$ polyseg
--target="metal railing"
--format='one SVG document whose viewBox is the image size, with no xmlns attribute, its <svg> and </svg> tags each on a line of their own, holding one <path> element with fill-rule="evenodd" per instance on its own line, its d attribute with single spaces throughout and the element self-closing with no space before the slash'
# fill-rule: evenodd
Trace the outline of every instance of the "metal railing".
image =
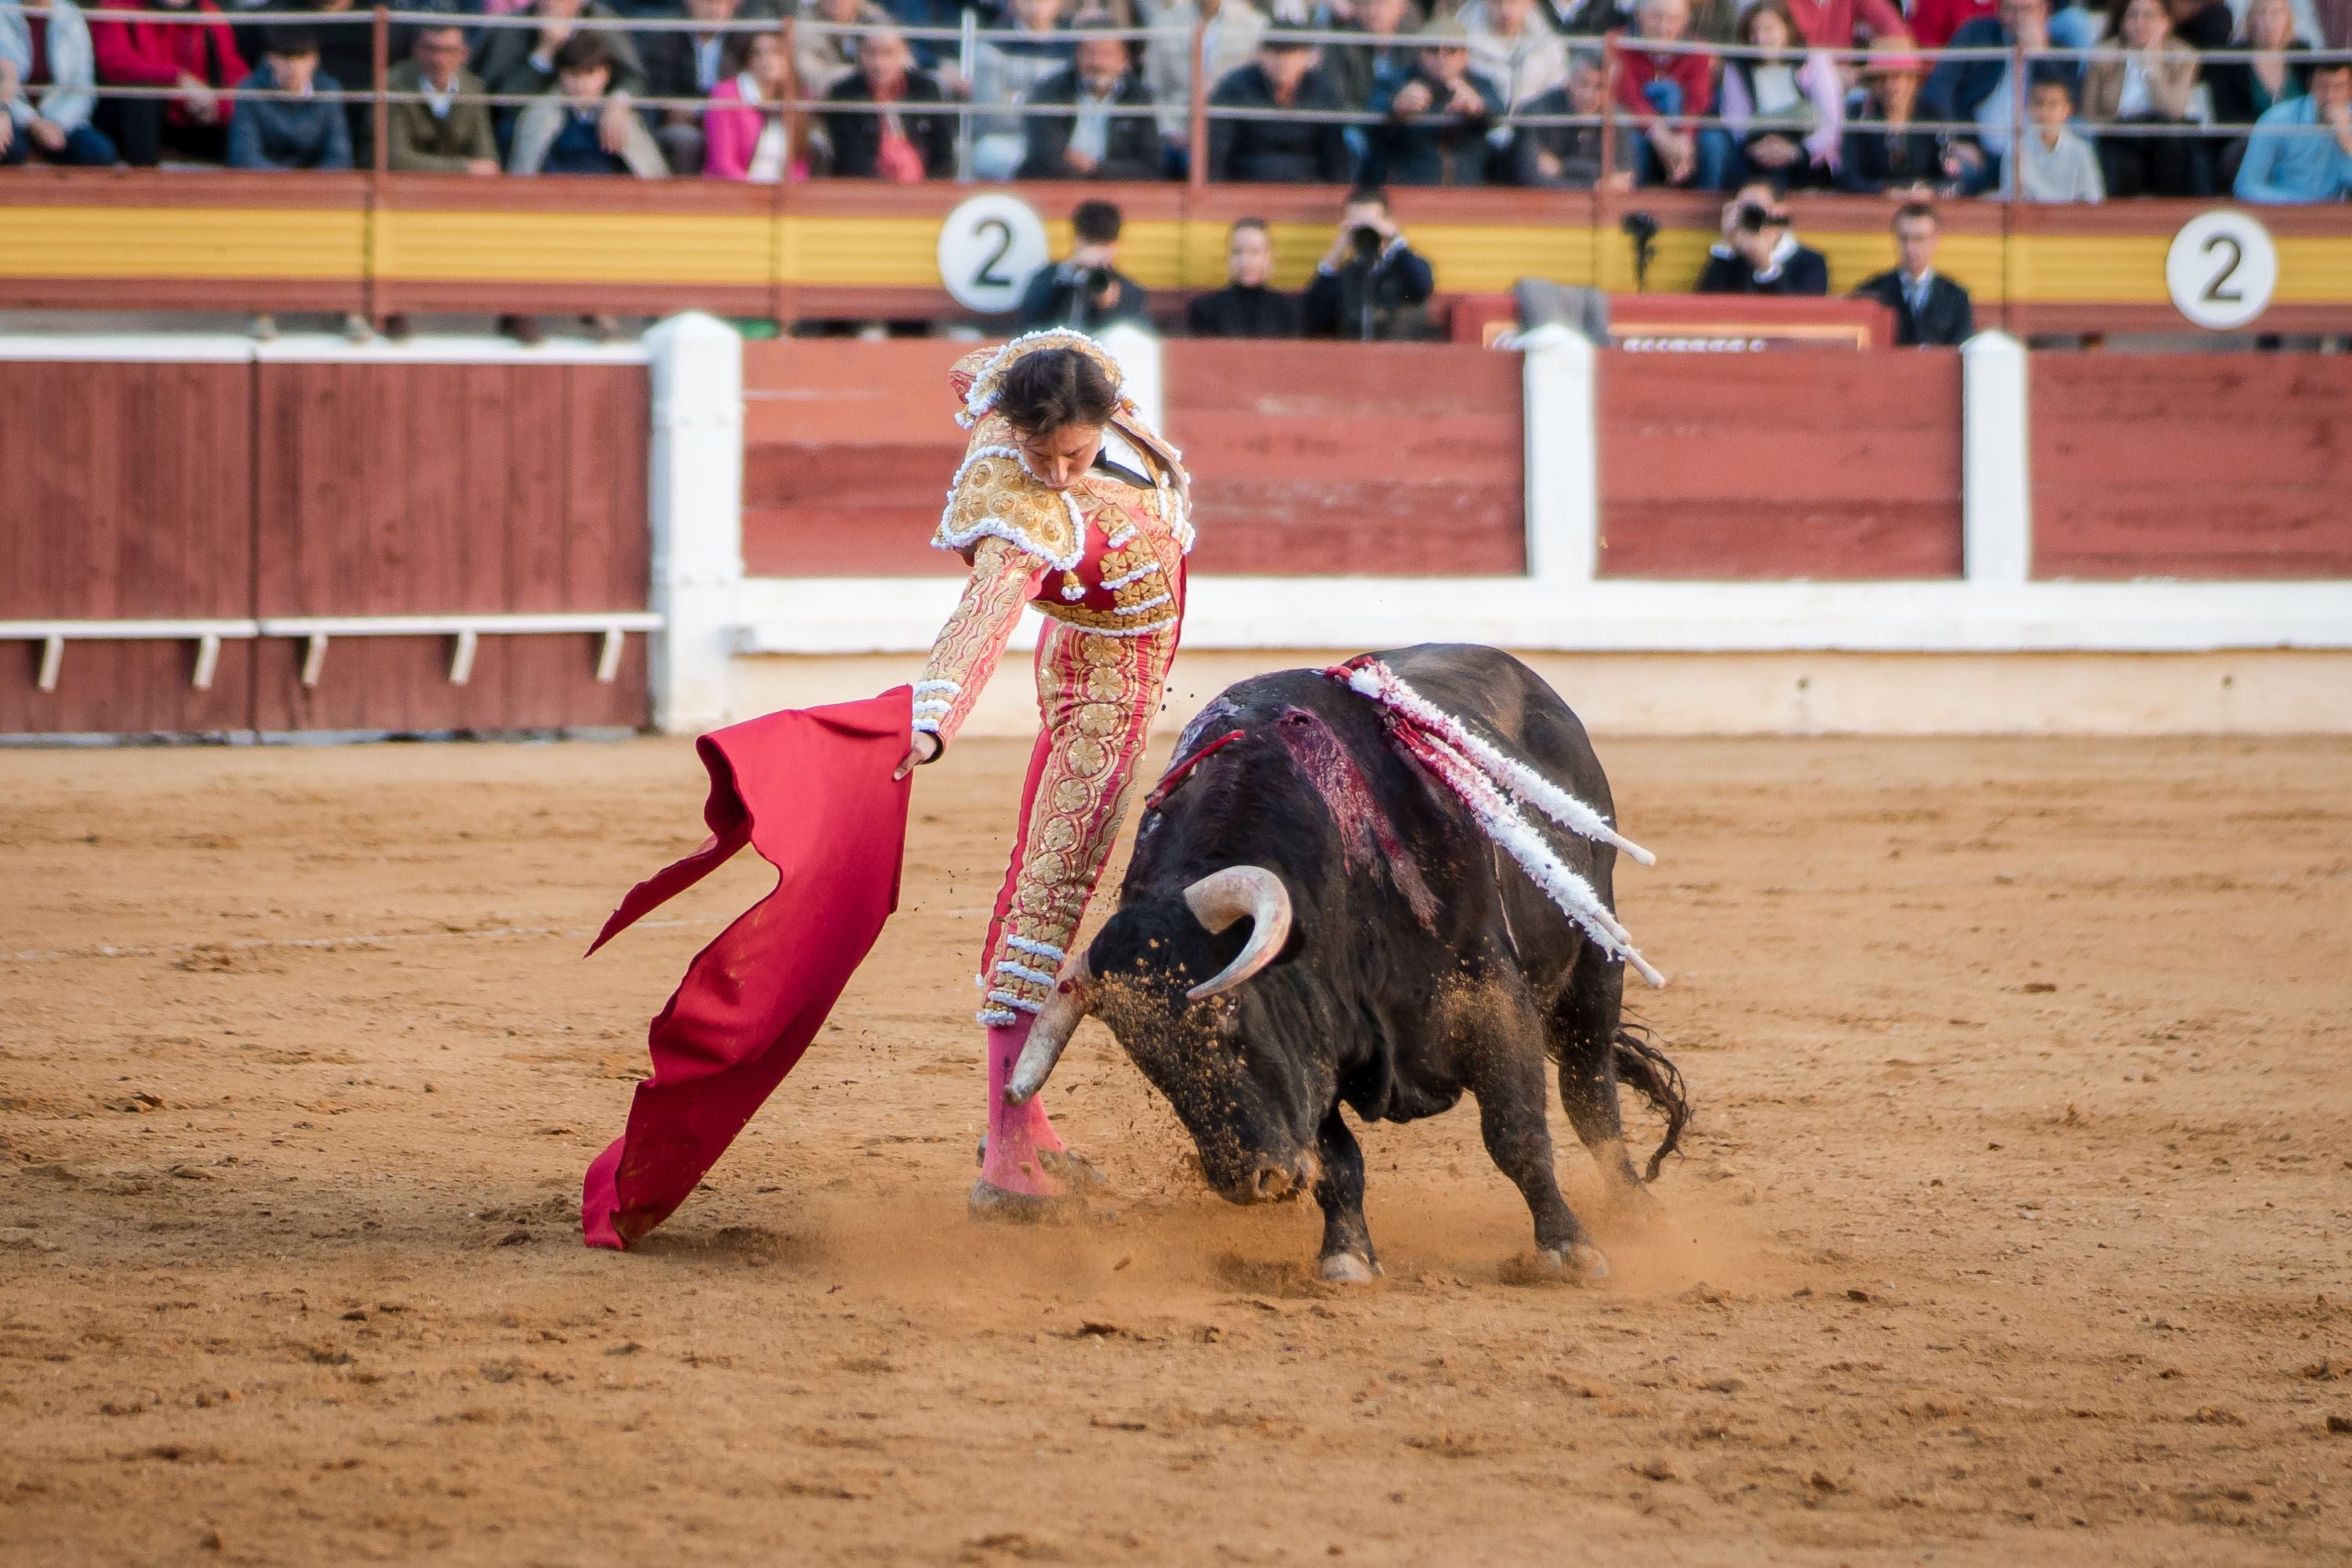
<svg viewBox="0 0 2352 1568">
<path fill-rule="evenodd" d="M 980 28 L 969 11 L 959 27 L 810 20 L 578 17 L 554 19 L 571 33 L 777 35 L 789 59 L 802 37 L 860 38 L 887 33 L 954 59 L 948 91 L 937 102 L 802 94 L 755 108 L 815 115 L 890 111 L 952 117 L 957 122 L 957 179 L 971 181 L 975 121 L 1071 117 L 1072 105 L 971 100 L 983 48 L 998 43 L 1053 43 L 1070 48 L 1091 37 L 1188 51 L 1190 95 L 1182 109 L 1181 144 L 1187 178 L 1195 187 L 1211 182 L 1208 154 L 1214 124 L 1328 123 L 1366 131 L 1394 125 L 1432 128 L 1459 125 L 1461 118 L 1438 111 L 1402 117 L 1359 109 L 1248 108 L 1213 103 L 1202 64 L 1215 6 L 1205 4 L 1186 28 L 1095 27 L 1043 34 L 1026 29 Z M 394 105 L 443 102 L 449 95 L 390 87 L 393 29 L 463 29 L 473 45 L 494 31 L 546 28 L 551 20 L 527 12 L 496 16 L 377 7 L 331 13 L 222 12 L 83 6 L 80 13 L 92 28 L 132 21 L 230 29 L 370 27 L 372 81 L 304 93 L 226 83 L 204 90 L 223 101 L 312 101 L 371 106 L 373 173 L 388 174 L 389 113 Z M 1769 59 L 1797 67 L 1814 56 L 1829 59 L 1845 85 L 1884 56 L 1867 48 L 1764 50 L 1690 40 L 1654 40 L 1613 33 L 1594 39 L 1549 35 L 1566 58 L 1597 57 L 1602 69 L 1599 112 L 1559 114 L 1505 112 L 1492 123 L 1507 131 L 1575 129 L 1599 132 L 1598 171 L 1603 179 L 1618 165 L 1621 141 L 1660 121 L 1701 132 L 1780 133 L 1801 140 L 1810 131 L 1795 123 L 1738 121 L 1722 115 L 1719 85 L 1709 114 L 1666 114 L 1632 109 L 1620 100 L 1619 83 L 1628 55 L 1704 56 L 1713 60 Z M 2034 68 L 2129 58 L 2118 46 L 2027 48 L 2015 42 L 1999 47 L 1900 49 L 1928 68 L 1949 62 L 2002 62 L 2010 83 L 2027 82 Z M 2075 132 L 2104 140 L 2184 139 L 2202 144 L 2244 137 L 2253 127 L 2189 119 L 2072 123 Z M 1953 145 L 1970 144 L 1989 129 L 1977 119 L 1886 118 L 1840 115 L 1840 132 L 1922 134 Z M 1414 35 L 1285 28 L 1286 37 L 1318 47 L 1415 52 L 1423 46 Z M 635 110 L 690 114 L 747 107 L 739 100 L 620 93 Z M 2198 51 L 2198 66 L 2284 58 L 2294 69 L 2352 56 L 2238 49 Z M 186 88 L 101 83 L 94 87 L 98 100 L 180 100 L 192 96 Z M 454 97 L 499 110 L 518 110 L 562 91 L 559 82 L 541 93 L 466 92 Z M 1102 107 L 1108 118 L 1171 122 L 1178 104 L 1155 102 Z M 2013 151 L 2028 132 L 2024 93 L 2011 90 L 2007 145 Z M 2334 136 L 2332 126 L 2273 127 L 2274 132 L 2305 137 Z M 2008 179 L 1999 195 L 2020 201 L 2021 181 Z M 23 14 L 47 16 L 50 7 L 33 4 Z"/>
</svg>

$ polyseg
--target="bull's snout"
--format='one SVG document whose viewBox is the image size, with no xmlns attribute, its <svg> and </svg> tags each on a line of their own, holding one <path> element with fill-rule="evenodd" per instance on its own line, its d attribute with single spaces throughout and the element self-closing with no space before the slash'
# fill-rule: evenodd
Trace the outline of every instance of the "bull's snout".
<svg viewBox="0 0 2352 1568">
<path fill-rule="evenodd" d="M 1312 1153 L 1303 1153 L 1294 1161 L 1286 1162 L 1268 1157 L 1255 1158 L 1239 1178 L 1225 1184 L 1223 1194 L 1230 1201 L 1244 1205 L 1276 1203 L 1292 1199 L 1311 1191 L 1318 1178 L 1317 1163 Z"/>
</svg>

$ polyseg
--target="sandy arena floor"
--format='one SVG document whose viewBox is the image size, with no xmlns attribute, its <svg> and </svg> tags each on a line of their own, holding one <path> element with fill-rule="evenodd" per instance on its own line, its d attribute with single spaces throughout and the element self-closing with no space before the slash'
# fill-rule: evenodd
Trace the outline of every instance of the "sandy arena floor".
<svg viewBox="0 0 2352 1568">
<path fill-rule="evenodd" d="M 1091 1025 L 1048 1094 L 1060 1124 L 1114 1176 L 1124 1212 L 1101 1228 L 1010 1231 L 963 1217 L 982 1092 L 966 974 L 1001 866 L 1020 751 L 975 742 L 919 783 L 905 909 L 822 1041 L 692 1204 L 632 1256 L 590 1254 L 575 1239 L 580 1170 L 621 1123 L 648 1017 L 697 944 L 761 885 L 751 857 L 590 963 L 576 955 L 623 889 L 698 839 L 700 775 L 684 744 L 0 752 L 0 847 L 12 887 L 0 923 L 0 1559 L 14 1563 L 236 1562 L 1063 1563 L 2352 1563 L 2352 743 L 1843 742 L 1604 744 L 1628 826 L 1663 862 L 1621 878 L 1630 925 L 1676 983 L 1644 1004 L 1696 1092 L 1696 1138 L 1660 1185 L 1672 1222 L 1648 1238 L 1603 1232 L 1619 1276 L 1603 1290 L 1509 1283 L 1530 1244 L 1524 1207 L 1479 1149 L 1474 1112 L 1369 1133 L 1370 1219 L 1391 1278 L 1347 1291 L 1312 1281 L 1313 1209 L 1233 1210 L 1192 1184 L 1174 1121 Z M 1591 1186 L 1570 1139 L 1571 1202 Z"/>
</svg>

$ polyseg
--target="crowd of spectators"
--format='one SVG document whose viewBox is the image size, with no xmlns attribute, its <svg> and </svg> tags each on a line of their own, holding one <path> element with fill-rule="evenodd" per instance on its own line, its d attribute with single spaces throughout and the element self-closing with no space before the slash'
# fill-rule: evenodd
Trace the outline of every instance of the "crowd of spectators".
<svg viewBox="0 0 2352 1568">
<path fill-rule="evenodd" d="M 1154 179 L 1186 172 L 1194 68 L 1208 77 L 1207 177 L 1223 182 L 1735 189 L 1754 177 L 1791 188 L 2081 202 L 2143 194 L 2310 202 L 2352 195 L 2352 126 L 2336 63 L 2352 46 L 2351 0 L 1222 0 L 1192 50 L 1198 0 L 413 0 L 451 22 L 396 27 L 391 167 L 740 179 Z M 0 158 L 68 163 L 226 162 L 239 167 L 341 168 L 372 161 L 373 30 L 352 1 L 51 0 L 43 16 L 0 0 Z M 1927 61 L 1919 51 L 1948 47 L 2034 53 L 2018 82 L 2008 53 Z M 922 30 L 955 23 L 970 7 L 985 32 L 973 48 Z M 184 12 L 186 19 L 109 18 L 117 10 Z M 1617 37 L 1613 92 L 1601 51 L 1604 34 Z"/>
</svg>

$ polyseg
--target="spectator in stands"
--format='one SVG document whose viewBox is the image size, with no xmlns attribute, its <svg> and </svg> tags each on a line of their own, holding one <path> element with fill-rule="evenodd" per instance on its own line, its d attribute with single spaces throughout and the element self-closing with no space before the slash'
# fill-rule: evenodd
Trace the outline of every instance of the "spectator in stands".
<svg viewBox="0 0 2352 1568">
<path fill-rule="evenodd" d="M 1144 287 L 1117 268 L 1123 216 L 1116 205 L 1098 199 L 1080 202 L 1071 216 L 1075 248 L 1061 261 L 1038 269 L 1025 286 L 1019 313 L 1024 331 L 1066 326 L 1091 332 L 1119 320 L 1149 326 L 1149 298 Z"/>
<path fill-rule="evenodd" d="M 1951 140 L 1947 170 L 1967 195 L 1983 192 L 2001 180 L 2001 162 L 2009 155 L 2014 104 L 2011 94 L 2021 87 L 2011 81 L 2011 61 L 2003 58 L 1946 59 L 1934 69 L 1921 91 L 1921 104 L 1928 120 L 1974 122 L 1974 136 Z M 2097 25 L 2085 21 L 2081 44 L 2053 33 L 2046 0 L 1999 0 L 1998 16 L 1964 24 L 1951 39 L 1951 47 L 1975 49 L 2022 47 L 2030 53 L 2049 47 L 2085 47 Z M 2063 72 L 2071 89 L 2077 79 L 2074 67 L 2067 62 L 2044 61 L 2040 68 Z M 2078 9 L 2067 15 L 2084 16 Z"/>
<path fill-rule="evenodd" d="M 1544 16 L 1553 30 L 1566 39 L 1597 38 L 1608 33 L 1629 31 L 1634 23 L 1632 8 L 1621 0 L 1545 0 Z M 1727 25 L 1722 41 L 1728 41 L 1730 30 Z M 1727 11 L 1735 8 L 1727 3 L 1722 8 Z"/>
<path fill-rule="evenodd" d="M 1302 299 L 1302 327 L 1307 337 L 1377 341 L 1415 340 L 1431 335 L 1425 305 L 1435 289 L 1432 264 L 1412 250 L 1394 222 L 1386 192 L 1369 186 L 1353 192 L 1346 199 L 1335 237 Z"/>
<path fill-rule="evenodd" d="M 858 44 L 858 74 L 840 82 L 825 98 L 834 107 L 824 112 L 824 123 L 832 152 L 832 172 L 835 175 L 903 183 L 953 176 L 955 120 L 942 109 L 946 97 L 935 78 L 915 68 L 907 41 L 894 30 L 861 35 Z"/>
<path fill-rule="evenodd" d="M 2296 21 L 2289 0 L 2252 0 L 2233 47 L 2253 53 L 2252 59 L 2207 62 L 2202 73 L 2209 89 L 2212 121 L 2219 126 L 2248 128 L 2272 107 L 2307 91 L 2307 46 L 2295 36 Z M 2242 129 L 2216 149 L 2218 184 L 2226 189 L 2232 184 L 2246 144 Z"/>
<path fill-rule="evenodd" d="M 473 68 L 494 94 L 531 98 L 549 93 L 558 79 L 557 52 L 571 37 L 591 36 L 573 25 L 580 19 L 617 20 L 616 13 L 603 0 L 534 0 L 529 13 L 540 19 L 538 27 L 503 27 L 488 30 L 478 47 Z M 622 157 L 633 138 L 629 126 L 640 124 L 632 100 L 645 90 L 646 76 L 635 45 L 625 30 L 599 30 L 593 34 L 604 41 L 610 86 L 598 115 L 599 142 L 605 153 Z M 502 125 L 501 135 L 509 134 L 519 122 L 522 110 L 494 110 L 494 124 Z"/>
<path fill-rule="evenodd" d="M 267 53 L 268 26 L 278 24 L 310 27 L 319 40 L 318 73 L 352 90 L 371 90 L 374 78 L 373 33 L 371 16 L 352 0 L 268 0 L 256 14 L 265 20 L 261 27 L 247 26 L 239 29 L 239 47 L 249 58 Z M 373 121 L 371 106 L 362 100 L 341 104 L 356 166 L 373 163 Z M 394 26 L 389 41 L 395 56 L 408 46 L 405 27 Z M 256 0 L 228 0 L 233 7 L 243 9 Z M 440 0 L 419 9 L 443 9 Z M 411 8 L 396 2 L 394 9 Z"/>
<path fill-rule="evenodd" d="M 2327 57 L 2313 64 L 2307 95 L 2278 103 L 2260 116 L 2238 172 L 2233 190 L 2240 200 L 2272 204 L 2324 202 L 2352 198 L 2352 59 Z"/>
<path fill-rule="evenodd" d="M 1487 165 L 1494 150 L 1488 135 L 1504 110 L 1503 93 L 1494 82 L 1470 68 L 1466 27 L 1455 17 L 1437 17 L 1423 26 L 1418 60 L 1410 67 L 1392 62 L 1377 80 L 1370 109 L 1387 119 L 1373 130 L 1362 175 L 1370 184 L 1480 185 L 1487 183 Z"/>
<path fill-rule="evenodd" d="M 1786 0 L 1754 0 L 1740 19 L 1739 41 L 1759 53 L 1727 58 L 1721 83 L 1722 116 L 1747 169 L 1792 187 L 1826 187 L 1834 182 L 1843 133 L 1844 83 L 1831 55 L 1818 48 L 1801 48 Z"/>
<path fill-rule="evenodd" d="M 894 23 L 890 14 L 875 0 L 800 0 L 793 34 L 795 73 L 807 93 L 823 98 L 856 71 L 856 35 L 823 30 L 838 26 L 887 27 Z"/>
<path fill-rule="evenodd" d="M 1901 41 L 1883 40 L 1874 47 L 1864 71 L 1866 92 L 1858 118 L 1885 123 L 1868 128 L 1849 128 L 1843 135 L 1838 175 L 1839 189 L 1862 195 L 1932 189 L 1946 175 L 1942 153 L 1933 134 L 1914 128 L 1924 65 Z"/>
<path fill-rule="evenodd" d="M 2063 74 L 2052 71 L 2029 76 L 2028 116 L 2031 128 L 2017 158 L 2011 162 L 2021 183 L 2022 200 L 2048 204 L 2098 204 L 2105 199 L 2105 185 L 2097 155 L 2089 143 L 2069 127 L 2077 107 L 2073 88 Z M 2005 176 L 2001 195 L 2010 194 Z"/>
<path fill-rule="evenodd" d="M 394 67 L 387 78 L 392 93 L 421 95 L 423 101 L 394 101 L 387 107 L 388 165 L 393 171 L 494 175 L 501 173 L 488 106 L 471 98 L 487 90 L 481 80 L 464 67 L 467 52 L 462 28 L 455 26 L 420 27 L 413 41 L 413 58 Z"/>
<path fill-rule="evenodd" d="M 89 122 L 95 105 L 93 57 L 86 22 L 72 0 L 49 0 L 47 18 L 27 17 L 17 0 L 0 0 L 0 164 L 20 164 L 32 160 L 85 166 L 110 165 L 117 159 L 113 143 Z"/>
<path fill-rule="evenodd" d="M 1793 26 L 1808 47 L 1836 50 L 1852 49 L 1880 37 L 1896 34 L 1911 36 L 1899 10 L 1888 0 L 1786 0 Z"/>
<path fill-rule="evenodd" d="M 1722 210 L 1722 239 L 1713 247 L 1696 285 L 1696 292 L 1811 296 L 1826 296 L 1829 279 L 1826 259 L 1821 253 L 1799 243 L 1792 231 L 1789 211 L 1772 184 L 1757 179 L 1740 186 Z"/>
<path fill-rule="evenodd" d="M 1155 103 L 1160 106 L 1160 127 L 1164 155 L 1172 172 L 1183 172 L 1189 161 L 1189 106 L 1195 51 L 1192 46 L 1193 30 L 1200 15 L 1199 0 L 1141 0 L 1146 24 L 1159 34 L 1148 48 L 1143 75 Z M 1220 0 L 1202 31 L 1199 53 L 1203 75 L 1213 89 L 1244 69 L 1257 56 L 1269 24 L 1266 16 L 1253 0 Z"/>
<path fill-rule="evenodd" d="M 1030 99 L 1032 108 L 1068 109 L 1067 114 L 1034 114 L 1029 117 L 1027 160 L 1019 172 L 1028 179 L 1078 178 L 1138 181 L 1159 179 L 1165 173 L 1150 93 L 1132 67 L 1131 45 L 1121 37 L 1101 36 L 1100 27 L 1079 27 L 1076 58 L 1070 67 L 1040 83 Z"/>
<path fill-rule="evenodd" d="M 1567 74 L 1567 47 L 1538 9 L 1537 0 L 1472 0 L 1456 14 L 1467 31 L 1470 60 L 1480 72 L 1501 87 L 1506 108 L 1515 113 L 1541 94 L 1563 84 Z"/>
<path fill-rule="evenodd" d="M 669 166 L 651 132 L 633 111 L 625 115 L 622 148 L 616 153 L 607 146 L 605 117 L 613 99 L 614 47 L 605 32 L 580 32 L 570 35 L 554 52 L 555 87 L 526 109 L 517 121 L 508 171 L 520 176 L 544 174 L 608 175 L 633 174 L 643 179 L 666 177 Z"/>
<path fill-rule="evenodd" d="M 2236 21 L 2226 0 L 2163 0 L 2171 37 L 2184 46 L 2198 51 L 2229 48 Z M 2124 5 L 2122 0 L 2108 0 L 2108 36 L 2120 37 Z"/>
<path fill-rule="evenodd" d="M 238 84 L 240 91 L 288 94 L 286 98 L 249 97 L 242 99 L 229 131 L 226 162 L 230 167 L 251 170 L 310 169 L 348 170 L 353 167 L 352 148 L 341 104 L 318 96 L 340 90 L 335 79 L 320 71 L 317 34 L 293 25 L 274 25 L 268 30 L 263 64 Z"/>
<path fill-rule="evenodd" d="M 1197 296 L 1187 308 L 1186 325 L 1192 337 L 1280 339 L 1296 338 L 1302 334 L 1299 301 L 1267 286 L 1274 262 L 1270 236 L 1264 219 L 1244 216 L 1234 223 L 1229 232 L 1227 284 L 1223 288 Z"/>
<path fill-rule="evenodd" d="M 713 89 L 714 103 L 705 115 L 705 174 L 715 178 L 766 184 L 808 179 L 818 159 L 810 115 L 794 102 L 804 95 L 793 75 L 792 59 L 780 32 L 729 34 L 724 77 Z"/>
<path fill-rule="evenodd" d="M 1998 19 L 1998 0 L 1913 0 L 1908 14 L 1909 31 L 1917 47 L 1939 50 L 1947 47 L 1962 26 L 1981 19 Z"/>
<path fill-rule="evenodd" d="M 1853 290 L 1854 297 L 1873 299 L 1889 307 L 1895 313 L 1895 346 L 1952 346 L 1962 342 L 1974 332 L 1972 303 L 1964 288 L 1935 272 L 1933 263 L 1940 240 L 1940 224 L 1934 208 L 1924 202 L 1914 202 L 1898 208 L 1892 225 L 1898 259 L 1897 267 L 1867 279 Z"/>
<path fill-rule="evenodd" d="M 170 98 L 118 98 L 102 100 L 94 118 L 132 166 L 152 167 L 167 150 L 199 161 L 216 162 L 226 154 L 227 129 L 236 106 L 222 91 L 250 73 L 215 0 L 102 0 L 89 29 L 99 79 L 108 85 L 175 89 Z M 152 9 L 189 12 L 192 22 L 104 19 L 109 11 Z"/>
<path fill-rule="evenodd" d="M 687 16 L 708 29 L 647 31 L 639 39 L 639 51 L 645 70 L 646 97 L 673 100 L 709 100 L 727 75 L 724 58 L 730 37 L 738 37 L 721 30 L 722 25 L 735 19 L 740 10 L 754 17 L 775 17 L 771 0 L 752 0 L 748 7 L 740 0 L 685 0 Z M 656 138 L 674 174 L 700 174 L 707 161 L 702 109 L 667 108 L 656 111 Z"/>
<path fill-rule="evenodd" d="M 1291 112 L 1335 113 L 1344 109 L 1328 81 L 1314 66 L 1314 46 L 1286 27 L 1267 30 L 1256 61 L 1227 76 L 1210 97 L 1210 179 L 1218 181 L 1303 184 L 1339 184 L 1349 180 L 1354 163 L 1337 121 L 1289 119 Z M 1219 114 L 1237 110 L 1265 117 L 1239 119 Z"/>
<path fill-rule="evenodd" d="M 1351 21 L 1335 24 L 1336 30 L 1361 35 L 1363 43 L 1323 46 L 1318 64 L 1342 103 L 1353 109 L 1370 103 L 1374 79 L 1385 67 L 1410 68 L 1414 56 L 1413 33 L 1421 22 L 1412 0 L 1356 0 Z M 1349 128 L 1358 143 L 1353 149 L 1360 158 L 1369 142 L 1363 128 Z"/>
<path fill-rule="evenodd" d="M 1607 111 L 1606 71 L 1602 57 L 1589 48 L 1572 50 L 1566 84 L 1530 101 L 1523 112 L 1528 119 L 1581 117 L 1587 124 L 1552 126 L 1524 124 L 1515 127 L 1509 153 L 1512 183 L 1525 186 L 1583 189 L 1596 186 L 1619 193 L 1632 189 L 1638 161 L 1637 138 L 1629 132 L 1613 137 L 1613 168 L 1602 178 L 1603 133 L 1599 121 Z"/>
<path fill-rule="evenodd" d="M 975 50 L 969 97 L 975 108 L 989 110 L 975 117 L 972 173 L 982 180 L 1012 179 L 1027 159 L 1031 122 L 1019 110 L 1042 82 L 1066 71 L 1073 58 L 1072 41 L 1063 28 L 1064 0 L 1010 0 L 1006 22 L 1024 36 L 982 40 Z"/>
<path fill-rule="evenodd" d="M 2197 51 L 2172 37 L 2170 16 L 2163 0 L 2128 0 L 2119 16 L 2119 47 L 2104 47 L 2084 74 L 2082 111 L 2086 121 L 2107 130 L 2099 138 L 2099 153 L 2106 191 L 2116 198 L 2148 195 L 2185 196 L 2195 191 L 2193 143 L 2184 132 L 2198 69 Z"/>
<path fill-rule="evenodd" d="M 1694 119 L 1708 116 L 1714 109 L 1713 61 L 1704 53 L 1643 49 L 1643 43 L 1673 44 L 1684 38 L 1689 23 L 1689 0 L 1639 0 L 1636 37 L 1627 40 L 1619 56 L 1617 102 L 1633 117 L 1628 128 L 1639 142 L 1643 183 L 1720 190 L 1727 177 L 1732 148 L 1722 130 L 1694 125 Z"/>
</svg>

